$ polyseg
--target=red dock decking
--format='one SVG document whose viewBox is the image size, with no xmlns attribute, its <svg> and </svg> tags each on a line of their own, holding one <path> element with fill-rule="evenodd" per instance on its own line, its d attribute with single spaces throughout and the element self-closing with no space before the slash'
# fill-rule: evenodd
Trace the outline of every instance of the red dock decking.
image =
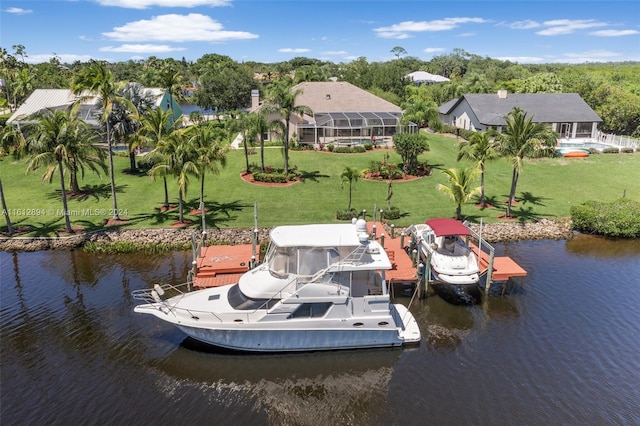
<svg viewBox="0 0 640 426">
<path fill-rule="evenodd" d="M 204 247 L 197 261 L 197 273 L 194 279 L 194 287 L 201 288 L 220 286 L 237 283 L 242 274 L 248 271 L 252 253 L 252 244 L 243 245 L 216 245 Z M 391 282 L 417 282 L 416 270 L 410 257 L 401 245 L 402 239 L 399 235 L 392 237 L 384 233 L 383 225 L 377 224 L 376 228 L 377 232 L 376 239 L 383 244 L 381 235 L 384 234 L 384 248 L 388 255 L 393 266 L 391 270 L 386 271 L 386 277 Z M 527 272 L 509 257 L 494 257 L 492 276 L 492 281 L 505 281 L 512 277 L 526 276 Z M 480 252 L 479 264 L 481 273 L 485 273 L 488 269 L 489 255 L 484 252 Z M 368 228 L 371 233 L 373 222 L 368 222 Z M 477 253 L 477 246 L 472 245 L 472 249 Z"/>
</svg>

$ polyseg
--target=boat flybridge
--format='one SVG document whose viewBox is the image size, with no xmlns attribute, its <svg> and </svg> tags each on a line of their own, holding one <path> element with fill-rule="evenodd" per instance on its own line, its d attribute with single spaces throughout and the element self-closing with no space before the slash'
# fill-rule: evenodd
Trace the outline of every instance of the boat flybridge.
<svg viewBox="0 0 640 426">
<path fill-rule="evenodd" d="M 391 303 L 385 274 L 392 266 L 387 254 L 378 242 L 369 238 L 364 220 L 360 219 L 350 224 L 321 224 L 274 227 L 270 233 L 270 244 L 263 263 L 243 275 L 236 284 L 176 294 L 163 299 L 168 293 L 175 293 L 175 287 L 165 285 L 134 292 L 134 298 L 147 302 L 135 307 L 135 312 L 153 315 L 176 326 L 189 336 L 204 343 L 235 350 L 261 352 L 311 351 L 399 346 L 420 341 L 420 330 L 412 314 L 404 305 Z"/>
</svg>

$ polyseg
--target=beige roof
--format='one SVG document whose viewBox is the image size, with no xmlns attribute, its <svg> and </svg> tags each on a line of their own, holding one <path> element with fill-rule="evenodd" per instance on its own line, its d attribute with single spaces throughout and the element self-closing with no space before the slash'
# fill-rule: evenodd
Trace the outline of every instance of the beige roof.
<svg viewBox="0 0 640 426">
<path fill-rule="evenodd" d="M 12 115 L 7 121 L 8 124 L 14 121 L 19 121 L 36 114 L 49 108 L 65 108 L 73 103 L 77 98 L 69 89 L 36 89 L 18 109 Z"/>
<path fill-rule="evenodd" d="M 304 82 L 293 87 L 292 90 L 300 89 L 301 93 L 296 97 L 296 104 L 309 106 L 315 114 L 325 112 L 402 112 L 401 108 L 389 102 L 351 84 L 347 82 Z"/>
</svg>

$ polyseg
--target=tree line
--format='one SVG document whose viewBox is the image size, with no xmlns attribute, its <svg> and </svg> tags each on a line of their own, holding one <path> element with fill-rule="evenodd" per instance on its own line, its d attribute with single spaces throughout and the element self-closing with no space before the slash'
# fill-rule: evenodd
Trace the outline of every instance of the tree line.
<svg viewBox="0 0 640 426">
<path fill-rule="evenodd" d="M 251 90 L 257 89 L 264 93 L 274 81 L 288 80 L 294 84 L 305 81 L 327 81 L 331 78 L 351 83 L 406 109 L 421 109 L 415 106 L 416 93 L 406 75 L 414 71 L 422 70 L 449 78 L 450 82 L 420 87 L 420 101 L 432 105 L 440 105 L 467 93 L 495 93 L 501 88 L 513 93 L 578 93 L 603 120 L 600 130 L 604 132 L 640 138 L 640 62 L 630 62 L 574 64 L 521 64 L 477 55 L 455 48 L 452 53 L 435 56 L 427 62 L 408 55 L 402 47 L 398 46 L 391 50 L 397 59 L 383 62 L 369 62 L 365 56 L 347 63 L 336 63 L 303 57 L 277 63 L 237 62 L 227 56 L 211 53 L 192 61 L 169 58 L 163 59 L 152 56 L 146 59 L 105 64 L 113 74 L 116 81 L 138 82 L 146 87 L 159 87 L 172 90 L 179 102 L 189 102 L 207 110 L 232 111 L 248 107 Z M 24 46 L 15 45 L 12 53 L 0 46 L 0 75 L 5 82 L 0 98 L 0 108 L 15 109 L 35 88 L 68 88 L 75 75 L 91 64 L 78 62 L 64 64 L 55 56 L 48 62 L 33 65 L 26 62 L 28 55 Z M 180 76 L 179 80 L 167 80 L 167 69 L 173 70 L 169 75 Z"/>
</svg>

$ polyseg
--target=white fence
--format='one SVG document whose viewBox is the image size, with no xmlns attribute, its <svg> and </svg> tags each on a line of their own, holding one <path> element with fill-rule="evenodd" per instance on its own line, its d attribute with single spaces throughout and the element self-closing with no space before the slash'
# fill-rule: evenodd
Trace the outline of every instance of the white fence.
<svg viewBox="0 0 640 426">
<path fill-rule="evenodd" d="M 621 148 L 625 147 L 630 148 L 637 150 L 640 145 L 640 141 L 639 140 L 617 135 L 602 133 L 604 132 L 597 131 L 596 136 L 596 141 L 617 146 Z"/>
</svg>

